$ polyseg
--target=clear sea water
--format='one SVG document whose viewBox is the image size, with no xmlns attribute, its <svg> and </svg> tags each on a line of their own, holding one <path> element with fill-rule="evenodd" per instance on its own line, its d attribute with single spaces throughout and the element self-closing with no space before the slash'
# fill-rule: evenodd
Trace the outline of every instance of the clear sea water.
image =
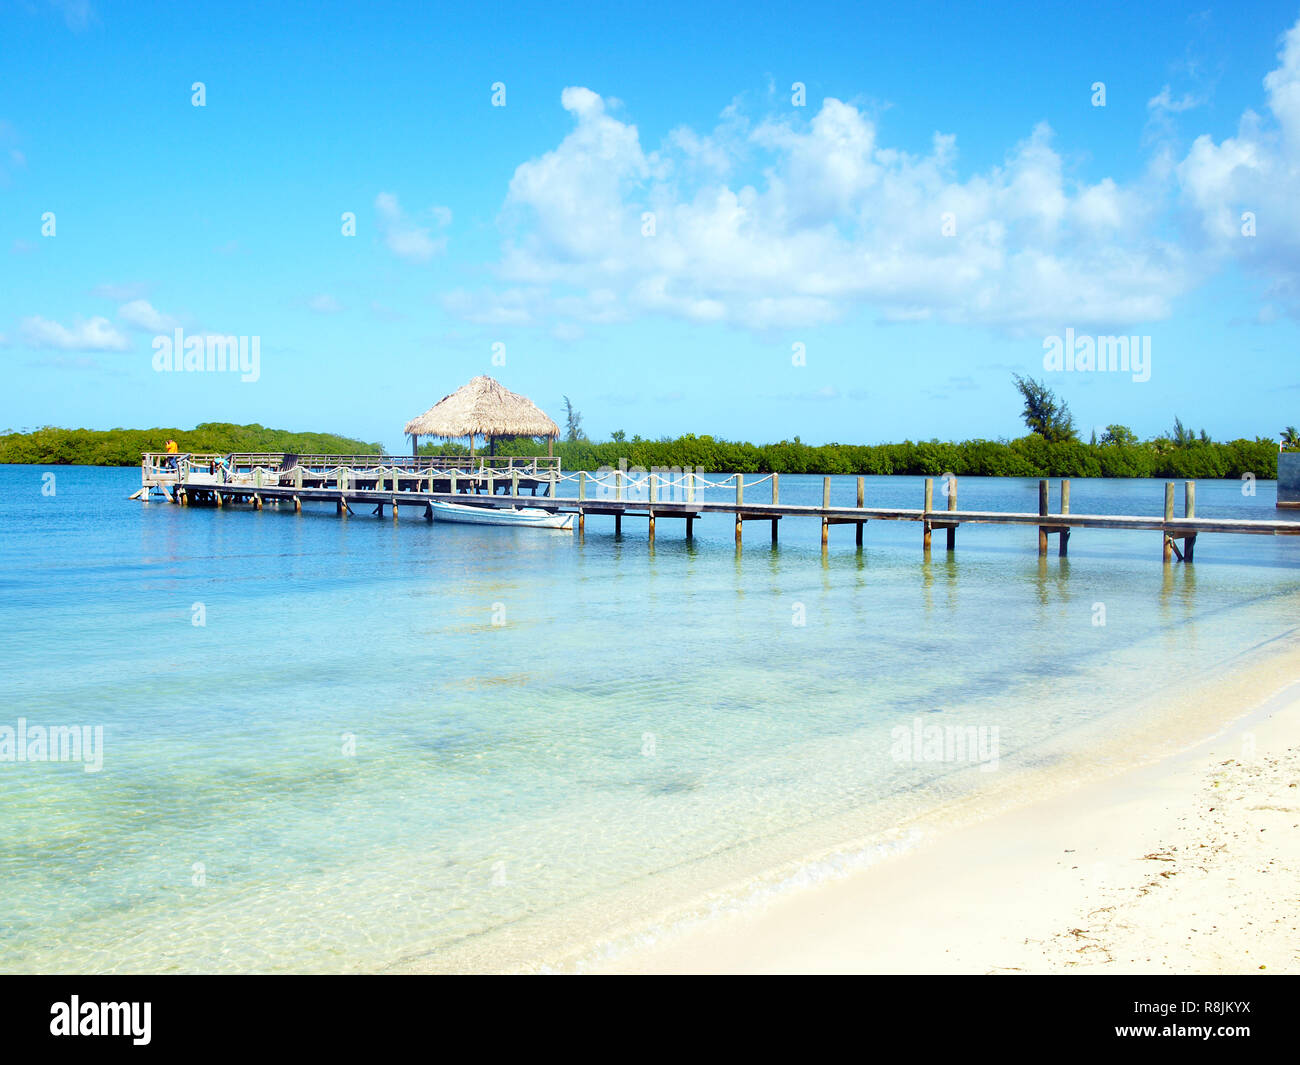
<svg viewBox="0 0 1300 1065">
<path fill-rule="evenodd" d="M 199 509 L 129 502 L 139 470 L 54 467 L 54 495 L 42 493 L 44 467 L 0 467 L 0 724 L 103 726 L 103 769 L 89 774 L 79 763 L 0 762 L 0 971 L 335 971 L 524 966 L 731 877 L 739 878 L 845 817 L 898 810 L 935 799 L 937 781 L 956 794 L 988 779 L 974 765 L 894 760 L 892 728 L 917 721 L 998 727 L 1002 760 L 1026 763 L 1086 725 L 1121 719 L 1135 705 L 1294 630 L 1300 601 L 1300 538 L 1201 536 L 1194 567 L 1162 566 L 1159 533 L 1074 532 L 1068 560 L 1037 558 L 1034 528 L 964 527 L 950 556 L 939 532 L 927 561 L 914 523 L 871 522 L 859 552 L 850 526 L 834 527 L 824 557 L 816 521 L 784 520 L 775 550 L 765 523 L 750 524 L 739 552 L 727 517 L 701 519 L 688 545 L 679 522 L 662 518 L 651 550 L 643 521 L 589 517 L 586 535 L 450 525 L 311 510 Z M 1071 508 L 1078 513 L 1161 513 L 1159 482 L 1074 481 Z M 1199 483 L 1199 516 L 1274 516 L 1274 484 Z M 962 479 L 962 509 L 1036 510 L 1036 481 Z M 920 506 L 919 478 L 868 478 L 869 504 Z M 819 503 L 820 477 L 782 477 L 782 501 Z M 832 501 L 853 503 L 854 479 L 836 478 Z"/>
</svg>

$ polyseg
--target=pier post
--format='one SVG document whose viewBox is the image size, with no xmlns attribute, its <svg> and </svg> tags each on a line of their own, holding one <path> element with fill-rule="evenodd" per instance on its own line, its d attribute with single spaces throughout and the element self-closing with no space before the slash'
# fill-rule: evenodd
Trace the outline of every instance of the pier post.
<svg viewBox="0 0 1300 1065">
<path fill-rule="evenodd" d="M 1039 481 L 1039 506 L 1038 511 L 1040 516 L 1045 518 L 1048 514 L 1050 492 L 1048 480 L 1043 479 Z M 1039 524 L 1039 556 L 1043 557 L 1047 555 L 1048 537 L 1046 525 Z"/>
<path fill-rule="evenodd" d="M 579 500 L 585 500 L 587 496 L 587 475 L 586 471 L 580 471 L 578 475 L 578 496 Z"/>
<path fill-rule="evenodd" d="M 689 542 L 693 537 L 693 518 L 688 516 L 686 519 L 686 538 Z"/>
<path fill-rule="evenodd" d="M 214 493 L 215 505 L 220 509 L 223 505 L 223 495 L 218 491 Z"/>
<path fill-rule="evenodd" d="M 772 504 L 775 506 L 779 505 L 779 474 L 773 471 L 772 476 Z M 771 540 L 774 545 L 778 542 L 778 526 L 779 520 L 776 516 L 771 519 Z"/>
<path fill-rule="evenodd" d="M 555 468 L 551 467 L 549 474 L 549 494 L 552 499 L 556 497 L 558 484 L 557 477 L 557 473 Z"/>
<path fill-rule="evenodd" d="M 426 504 L 424 517 L 427 522 L 433 522 L 434 518 L 434 512 L 430 502 L 426 502 Z"/>
<path fill-rule="evenodd" d="M 302 507 L 301 500 L 299 496 L 295 494 L 293 497 L 293 501 L 295 513 L 301 513 Z M 217 505 L 220 505 L 219 501 Z"/>
<path fill-rule="evenodd" d="M 615 472 L 615 499 L 621 501 L 623 498 L 623 488 L 624 472 L 621 468 Z"/>
<path fill-rule="evenodd" d="M 686 501 L 693 504 L 695 497 L 695 472 L 691 470 L 687 472 L 686 493 Z"/>
<path fill-rule="evenodd" d="M 1195 503 L 1196 483 L 1192 480 L 1187 480 L 1184 486 L 1185 518 L 1190 519 L 1195 519 Z M 1190 532 L 1185 535 L 1183 549 L 1185 562 L 1193 562 L 1194 549 L 1197 536 L 1196 532 Z"/>
<path fill-rule="evenodd" d="M 1165 522 L 1173 521 L 1174 513 L 1175 487 L 1173 482 L 1165 482 L 1165 494 L 1164 517 Z M 1169 563 L 1172 559 L 1174 548 L 1173 541 L 1167 529 L 1162 532 L 1163 542 L 1163 561 Z"/>
<path fill-rule="evenodd" d="M 648 529 L 649 541 L 653 544 L 655 536 L 655 513 L 653 507 L 658 498 L 658 474 L 652 471 L 648 476 L 648 501 L 650 505 L 648 520 Z"/>
<path fill-rule="evenodd" d="M 458 488 L 458 475 L 453 471 L 450 475 L 449 482 L 450 494 L 454 495 L 457 494 Z M 430 476 L 430 484 L 432 485 L 432 473 Z M 432 487 L 429 490 L 432 491 Z"/>
<path fill-rule="evenodd" d="M 823 480 L 822 507 L 823 512 L 829 509 L 830 503 L 831 477 L 824 475 Z M 830 522 L 825 513 L 823 513 L 822 518 L 821 543 L 824 551 L 828 546 Z"/>
<path fill-rule="evenodd" d="M 1061 514 L 1067 516 L 1070 512 L 1070 479 L 1061 479 Z M 1068 554 L 1068 543 L 1071 531 L 1068 526 L 1063 525 L 1060 529 L 1059 536 L 1059 557 L 1065 558 Z"/>
<path fill-rule="evenodd" d="M 585 511 L 579 509 L 578 516 L 578 532 L 580 536 L 585 535 Z"/>
<path fill-rule="evenodd" d="M 614 515 L 615 527 L 615 537 L 621 537 L 621 527 L 622 515 L 617 513 Z"/>
<path fill-rule="evenodd" d="M 948 492 L 947 507 L 948 511 L 955 511 L 957 507 L 957 478 L 953 476 L 948 479 Z M 950 552 L 955 551 L 955 539 L 956 529 L 955 524 L 950 523 L 946 531 L 946 549 Z"/>
<path fill-rule="evenodd" d="M 296 489 L 301 490 L 303 483 L 303 475 L 302 466 L 295 467 L 294 476 L 294 485 Z"/>
<path fill-rule="evenodd" d="M 512 497 L 518 497 L 519 493 L 518 488 L 518 472 L 512 468 L 511 473 L 511 493 Z"/>
<path fill-rule="evenodd" d="M 493 470 L 491 467 L 486 467 L 486 477 L 487 493 L 490 497 L 495 495 L 495 480 Z"/>
<path fill-rule="evenodd" d="M 925 478 L 924 483 L 923 524 L 923 549 L 927 554 L 931 549 L 932 532 L 931 522 L 928 516 L 933 509 L 933 493 L 934 483 L 933 478 Z"/>
<path fill-rule="evenodd" d="M 856 504 L 859 509 L 863 509 L 865 502 L 865 478 L 859 475 L 856 480 Z M 861 547 L 863 543 L 863 529 L 864 523 L 859 521 L 855 526 L 855 540 L 856 546 Z"/>
<path fill-rule="evenodd" d="M 744 477 L 743 473 L 736 473 L 736 502 L 738 509 L 743 503 L 743 495 Z M 737 509 L 735 520 L 735 541 L 738 547 L 742 542 L 742 518 L 740 510 Z"/>
</svg>

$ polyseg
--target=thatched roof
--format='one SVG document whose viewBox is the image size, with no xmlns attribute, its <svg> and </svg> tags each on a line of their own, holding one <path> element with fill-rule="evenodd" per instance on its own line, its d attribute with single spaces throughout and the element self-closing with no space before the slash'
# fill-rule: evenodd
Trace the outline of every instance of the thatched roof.
<svg viewBox="0 0 1300 1065">
<path fill-rule="evenodd" d="M 445 397 L 423 414 L 406 423 L 404 433 L 411 435 L 457 438 L 474 435 L 504 437 L 509 436 L 559 437 L 559 426 L 526 397 L 509 391 L 489 376 L 477 376 L 457 391 Z"/>
</svg>

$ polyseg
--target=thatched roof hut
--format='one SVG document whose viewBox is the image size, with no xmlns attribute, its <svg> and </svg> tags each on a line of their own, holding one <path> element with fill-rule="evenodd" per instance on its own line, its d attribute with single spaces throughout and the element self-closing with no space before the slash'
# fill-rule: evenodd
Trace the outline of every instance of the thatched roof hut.
<svg viewBox="0 0 1300 1065">
<path fill-rule="evenodd" d="M 491 377 L 481 375 L 474 378 L 461 388 L 445 397 L 427 411 L 407 423 L 404 432 L 412 437 L 413 453 L 417 450 L 419 436 L 433 436 L 445 438 L 470 437 L 471 455 L 474 449 L 474 436 L 483 436 L 492 441 L 499 437 L 547 437 L 550 442 L 559 436 L 559 426 L 527 397 L 509 391 Z"/>
</svg>

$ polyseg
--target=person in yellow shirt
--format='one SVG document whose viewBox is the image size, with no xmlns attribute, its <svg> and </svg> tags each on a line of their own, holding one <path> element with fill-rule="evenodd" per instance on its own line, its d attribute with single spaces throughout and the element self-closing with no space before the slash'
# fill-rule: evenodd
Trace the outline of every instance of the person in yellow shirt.
<svg viewBox="0 0 1300 1065">
<path fill-rule="evenodd" d="M 173 440 L 169 440 L 166 442 L 165 449 L 168 454 L 178 454 L 178 444 Z"/>
</svg>

